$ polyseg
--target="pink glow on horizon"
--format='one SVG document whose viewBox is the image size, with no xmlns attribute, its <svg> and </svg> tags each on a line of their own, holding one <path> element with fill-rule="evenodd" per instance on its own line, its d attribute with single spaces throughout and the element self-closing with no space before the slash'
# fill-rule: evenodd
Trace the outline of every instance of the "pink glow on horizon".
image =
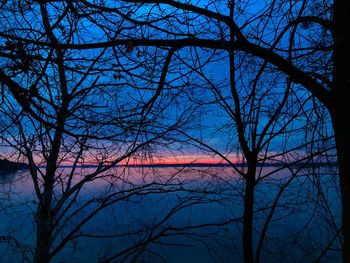
<svg viewBox="0 0 350 263">
<path fill-rule="evenodd" d="M 182 164 L 226 164 L 230 162 L 236 164 L 245 162 L 244 158 L 239 154 L 226 154 L 225 156 L 229 161 L 229 162 L 217 155 L 213 156 L 202 154 L 188 154 L 184 153 L 172 154 L 162 153 L 164 154 L 157 154 L 148 159 L 141 156 L 134 156 L 126 159 L 116 164 L 123 165 L 129 164 L 134 165 L 164 165 L 162 164 L 168 165 L 175 164 L 173 165 Z M 103 160 L 97 158 L 93 158 L 93 156 L 85 156 L 83 160 L 77 164 L 78 166 L 91 165 L 97 165 L 101 163 L 106 165 L 115 161 L 116 160 L 112 158 L 113 154 L 110 157 Z M 74 163 L 74 159 L 66 159 L 60 162 L 59 166 L 72 166 Z M 285 155 L 279 155 L 275 152 L 269 152 L 266 156 L 272 156 L 276 155 L 272 160 L 282 160 Z M 35 159 L 37 165 L 41 166 L 45 166 L 47 164 L 42 159 L 37 156 Z M 26 162 L 26 160 L 11 160 L 14 161 L 19 161 Z M 298 156 L 302 153 L 298 152 Z"/>
<path fill-rule="evenodd" d="M 120 164 L 127 164 L 125 163 L 132 164 L 160 164 L 158 165 L 165 164 L 199 164 L 203 163 L 208 164 L 214 164 L 227 163 L 224 159 L 218 156 L 198 155 L 177 155 L 175 156 L 166 156 L 154 158 L 150 160 L 144 159 L 129 159 L 131 160 L 121 162 Z M 236 163 L 240 162 L 240 161 L 237 155 L 229 155 L 231 156 L 226 156 L 232 163 Z"/>
<path fill-rule="evenodd" d="M 150 159 L 142 158 L 138 157 L 126 159 L 118 163 L 120 165 L 124 165 L 128 164 L 135 165 L 160 165 L 164 164 L 168 165 L 175 164 L 173 165 L 180 164 L 224 164 L 229 163 L 219 156 L 201 155 L 192 154 L 175 155 L 168 155 L 156 156 Z M 84 165 L 98 165 L 101 160 L 91 159 L 89 157 L 85 157 L 83 162 L 79 162 L 77 166 Z M 225 155 L 230 162 L 235 163 L 242 163 L 242 157 L 236 154 Z M 60 162 L 59 166 L 70 166 L 74 164 L 74 159 L 71 160 L 67 159 Z M 37 157 L 36 164 L 40 166 L 44 166 L 47 164 Z M 112 162 L 115 160 L 111 158 L 104 160 L 103 164 L 107 164 Z M 19 160 L 23 162 L 26 162 L 26 160 Z M 17 159 L 12 161 L 18 161 Z"/>
</svg>

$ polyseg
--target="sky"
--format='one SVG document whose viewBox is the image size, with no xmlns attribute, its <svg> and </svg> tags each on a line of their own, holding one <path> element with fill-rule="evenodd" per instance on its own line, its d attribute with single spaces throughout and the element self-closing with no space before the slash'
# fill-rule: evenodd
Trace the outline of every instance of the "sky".
<svg viewBox="0 0 350 263">
<path fill-rule="evenodd" d="M 234 122 L 220 104 L 220 100 L 210 87 L 208 80 L 215 84 L 221 94 L 232 107 L 233 101 L 230 92 L 227 53 L 223 52 L 213 52 L 206 50 L 197 50 L 186 48 L 177 52 L 170 65 L 170 70 L 166 78 L 167 88 L 157 100 L 155 106 L 159 107 L 153 113 L 149 127 L 157 123 L 157 128 L 175 123 L 178 117 L 185 113 L 187 118 L 187 124 L 183 126 L 186 132 L 191 136 L 205 143 L 231 158 L 233 162 L 237 162 L 237 144 L 237 132 Z M 113 117 L 123 118 L 148 101 L 154 93 L 160 78 L 161 70 L 165 60 L 166 52 L 159 49 L 137 47 L 131 52 L 125 52 L 125 47 L 121 46 L 119 51 L 98 49 L 86 51 L 71 51 L 69 56 L 75 60 L 65 63 L 73 68 L 81 63 L 88 67 L 90 62 L 83 59 L 92 58 L 101 55 L 100 72 L 96 70 L 87 78 L 83 78 L 83 73 L 79 73 L 69 70 L 67 77 L 69 81 L 69 88 L 73 89 L 80 84 L 78 91 L 89 87 L 97 78 L 100 92 L 92 92 L 82 104 L 82 108 L 89 103 L 96 107 L 85 115 L 101 122 Z M 157 148 L 160 157 L 151 161 L 162 163 L 221 162 L 220 158 L 212 154 L 206 155 L 193 143 L 185 143 L 184 149 L 177 150 L 177 145 L 171 147 L 175 150 L 169 155 L 167 146 L 163 149 Z M 238 54 L 237 62 L 245 62 L 246 68 L 236 74 L 241 103 L 242 106 L 250 95 L 252 81 L 256 75 L 257 69 L 252 66 L 257 61 L 248 57 L 244 57 Z M 105 41 L 108 34 L 113 32 L 113 22 L 106 32 L 101 30 L 97 24 L 85 22 L 80 25 L 82 29 L 70 41 L 74 43 L 96 41 Z M 268 84 L 276 82 L 278 92 L 284 91 L 284 86 L 278 86 L 286 80 L 281 75 L 278 80 L 273 80 L 274 73 L 270 74 L 266 73 L 259 86 L 260 92 L 257 96 L 266 97 L 263 101 L 268 107 L 267 101 L 271 102 L 272 108 L 276 106 L 280 96 L 274 96 Z M 57 79 L 57 68 L 50 66 L 45 72 L 48 82 L 42 81 L 39 92 L 46 98 L 52 93 L 53 97 L 60 97 Z M 219 25 L 204 24 L 202 18 L 198 18 L 198 25 L 189 27 L 180 26 L 175 30 L 199 34 L 203 37 L 216 38 L 215 32 L 219 30 Z M 283 135 L 275 138 L 267 151 L 275 152 L 283 147 L 291 147 L 303 140 L 301 132 L 287 138 Z M 90 134 L 116 134 L 124 129 L 123 124 L 119 124 L 114 127 L 90 126 Z M 65 19 L 54 31 L 64 41 L 69 20 Z M 84 131 L 85 126 L 72 118 L 69 122 L 69 130 L 76 132 Z M 207 80 L 194 73 L 190 67 L 197 67 L 204 64 L 209 56 L 213 62 L 208 63 L 201 69 Z M 29 137 L 35 137 L 40 125 L 36 124 L 32 126 L 27 121 L 26 131 Z M 31 24 L 35 25 L 41 32 L 40 18 L 32 17 L 33 21 L 37 20 L 37 24 L 20 19 L 16 23 L 23 22 L 23 26 L 31 30 Z M 142 33 L 139 28 L 132 28 L 126 29 L 126 37 L 137 37 Z M 241 109 L 246 118 L 252 108 L 254 112 L 257 104 L 249 102 Z M 267 122 L 266 114 L 255 118 L 259 121 L 258 134 Z M 33 79 L 23 74 L 24 78 L 16 77 L 26 87 L 33 83 Z M 112 139 L 119 143 L 130 144 L 130 137 L 126 136 Z M 302 115 L 299 120 L 295 122 L 293 128 L 300 131 L 304 124 Z M 164 9 L 165 13 L 158 9 L 151 9 L 154 16 L 170 13 L 171 9 Z M 39 33 L 31 32 L 27 34 L 28 39 L 43 39 Z M 49 55 L 49 50 L 35 48 L 35 52 L 45 57 Z M 3 146 L 3 156 L 11 157 L 12 151 Z M 143 7 L 136 12 L 131 14 L 132 18 L 143 13 L 147 9 Z M 44 107 L 46 112 L 54 112 L 54 106 L 49 109 L 48 104 Z M 19 136 L 14 132 L 10 131 L 13 142 Z M 285 120 L 282 118 L 276 122 L 276 126 L 282 125 Z M 223 14 L 226 5 L 218 2 Z M 252 139 L 249 131 L 245 135 L 248 141 Z M 87 157 L 86 162 L 92 163 L 95 159 Z M 114 77 L 117 72 L 121 73 L 122 78 Z M 11 23 L 1 26 L 12 28 Z M 96 143 L 93 147 L 98 149 L 101 145 Z M 138 119 L 129 117 L 126 122 Z M 164 32 L 154 37 L 165 36 Z M 81 102 L 78 96 L 74 102 Z M 2 61 L 2 66 L 6 65 L 6 61 Z M 59 104 L 59 98 L 53 102 Z M 52 135 L 52 130 L 48 129 L 48 133 Z M 304 90 L 299 95 L 304 96 Z M 255 11 L 263 7 L 259 6 Z M 165 24 L 161 28 L 166 29 Z M 142 69 L 136 68 L 141 65 Z"/>
</svg>

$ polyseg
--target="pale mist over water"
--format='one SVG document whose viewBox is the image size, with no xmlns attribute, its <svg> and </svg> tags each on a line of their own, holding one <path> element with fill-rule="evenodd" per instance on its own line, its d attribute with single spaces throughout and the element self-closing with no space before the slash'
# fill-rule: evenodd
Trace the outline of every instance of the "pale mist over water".
<svg viewBox="0 0 350 263">
<path fill-rule="evenodd" d="M 70 241 L 67 246 L 54 257 L 53 262 L 103 262 L 108 259 L 114 262 L 242 262 L 241 245 L 244 182 L 230 167 L 135 167 L 131 168 L 119 167 L 86 185 L 78 196 L 72 197 L 72 203 L 65 206 L 67 213 L 60 219 L 65 222 L 65 234 L 70 232 L 85 219 L 89 218 L 80 229 L 79 234 Z M 312 169 L 282 169 L 278 167 L 267 167 L 258 171 L 261 179 L 256 186 L 254 225 L 255 244 L 258 245 L 264 226 L 272 207 L 276 206 L 266 232 L 262 255 L 262 262 L 279 262 L 283 256 L 284 262 L 315 262 L 321 256 L 322 262 L 340 262 L 340 241 L 333 238 L 340 223 L 340 208 L 336 176 L 331 174 L 331 168 L 321 168 L 327 171 L 318 176 L 312 176 Z M 0 176 L 1 207 L 0 216 L 0 252 L 1 262 L 32 262 L 35 243 L 35 225 L 37 204 L 31 179 L 26 171 Z M 57 182 L 55 188 L 57 196 L 62 195 L 64 175 L 70 173 L 70 168 L 60 168 L 62 182 Z M 80 168 L 78 175 L 72 185 L 97 168 Z M 61 238 L 57 236 L 53 246 L 59 245 Z M 323 185 L 328 185 L 327 190 L 320 187 L 321 180 Z M 99 210 L 100 205 L 106 205 L 103 209 Z M 327 247 L 329 252 L 322 255 Z M 98 210 L 90 219 L 90 214 Z"/>
</svg>

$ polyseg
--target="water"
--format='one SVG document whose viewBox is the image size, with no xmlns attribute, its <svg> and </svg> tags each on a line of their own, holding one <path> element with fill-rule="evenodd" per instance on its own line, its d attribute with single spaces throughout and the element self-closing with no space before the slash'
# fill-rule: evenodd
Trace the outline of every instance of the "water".
<svg viewBox="0 0 350 263">
<path fill-rule="evenodd" d="M 53 258 L 53 262 L 99 262 L 104 259 L 116 257 L 113 262 L 129 262 L 136 259 L 141 262 L 241 262 L 241 243 L 244 181 L 229 167 L 193 168 L 134 168 L 129 169 L 117 168 L 104 177 L 89 183 L 81 191 L 60 223 L 62 228 L 54 243 L 54 248 L 83 220 L 101 205 L 107 206 L 85 223 L 66 246 Z M 315 262 L 335 235 L 340 222 L 340 207 L 336 176 L 328 170 L 320 176 L 311 176 L 315 171 L 302 170 L 292 179 L 284 190 L 268 229 L 262 253 L 262 262 L 280 262 L 282 257 L 284 262 Z M 1 175 L 0 180 L 1 207 L 0 214 L 0 235 L 8 239 L 0 241 L 0 250 L 1 262 L 30 262 L 33 257 L 35 238 L 35 215 L 37 204 L 30 177 L 25 171 L 10 175 Z M 275 199 L 282 186 L 292 177 L 289 170 L 281 170 L 258 182 L 256 186 L 254 232 L 255 244 L 258 244 L 261 231 Z M 335 239 L 321 262 L 340 262 L 339 239 Z M 62 194 L 62 188 L 66 183 L 64 175 L 70 173 L 70 168 L 61 169 L 62 179 L 55 187 L 57 201 Z M 87 174 L 93 172 L 93 167 L 78 170 L 73 182 L 74 185 Z M 272 172 L 276 167 L 262 169 L 262 175 Z"/>
</svg>

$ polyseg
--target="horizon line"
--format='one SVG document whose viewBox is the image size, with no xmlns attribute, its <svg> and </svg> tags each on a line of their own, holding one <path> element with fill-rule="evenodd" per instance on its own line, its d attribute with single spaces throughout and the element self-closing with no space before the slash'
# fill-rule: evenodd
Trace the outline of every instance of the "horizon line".
<svg viewBox="0 0 350 263">
<path fill-rule="evenodd" d="M 113 167 L 232 167 L 233 165 L 242 167 L 246 167 L 248 164 L 245 162 L 231 164 L 227 163 L 209 163 L 204 162 L 200 163 L 160 163 L 150 164 L 152 163 L 144 164 L 117 164 Z M 305 163 L 302 162 L 298 163 L 290 163 L 290 165 L 295 166 L 303 165 L 308 166 L 316 165 L 317 166 L 336 166 L 338 162 L 323 162 Z M 80 168 L 96 168 L 100 166 L 96 164 L 87 164 L 85 165 L 59 165 L 58 168 L 71 168 L 75 167 Z M 274 162 L 276 163 L 258 163 L 256 167 L 280 167 L 284 165 L 288 165 L 288 163 Z M 106 165 L 102 165 L 102 167 L 109 165 L 107 163 Z M 47 166 L 38 166 L 43 168 Z"/>
</svg>

